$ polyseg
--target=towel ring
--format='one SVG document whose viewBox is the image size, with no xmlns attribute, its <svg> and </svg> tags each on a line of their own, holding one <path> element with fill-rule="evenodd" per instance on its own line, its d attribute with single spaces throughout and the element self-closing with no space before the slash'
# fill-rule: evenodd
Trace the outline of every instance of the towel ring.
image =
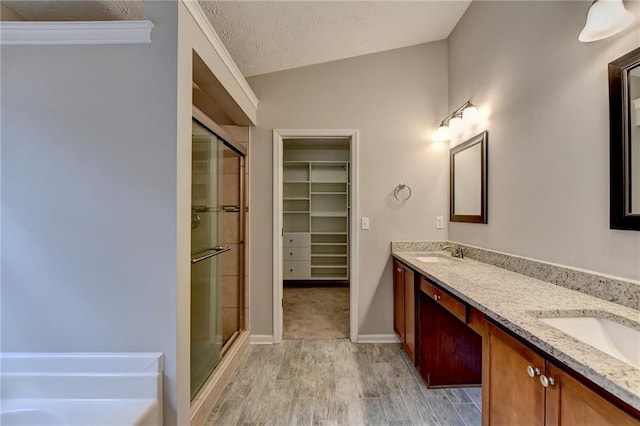
<svg viewBox="0 0 640 426">
<path fill-rule="evenodd" d="M 411 189 L 408 185 L 403 182 L 402 182 L 396 186 L 393 192 L 393 195 L 395 199 L 401 202 L 405 202 L 411 197 L 412 193 Z"/>
</svg>

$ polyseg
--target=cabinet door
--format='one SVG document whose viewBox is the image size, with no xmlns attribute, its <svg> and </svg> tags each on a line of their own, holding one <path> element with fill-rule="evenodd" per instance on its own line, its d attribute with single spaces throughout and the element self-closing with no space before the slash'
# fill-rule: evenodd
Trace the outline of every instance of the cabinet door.
<svg viewBox="0 0 640 426">
<path fill-rule="evenodd" d="M 546 389 L 546 426 L 571 426 L 569 425 L 591 426 L 640 426 L 640 419 L 635 418 L 621 410 L 593 391 L 551 363 L 547 362 L 546 375 L 554 381 Z"/>
<path fill-rule="evenodd" d="M 543 373 L 545 364 L 544 359 L 515 339 L 493 326 L 489 326 L 488 334 L 489 338 L 489 383 L 484 384 L 489 388 L 484 391 L 484 396 L 488 398 L 489 413 L 483 413 L 488 416 L 488 424 L 495 426 L 501 425 L 510 426 L 524 425 L 531 426 L 544 425 L 545 417 L 545 388 L 540 384 L 538 371 Z M 528 374 L 528 370 L 533 373 L 533 378 Z"/>
<path fill-rule="evenodd" d="M 404 268 L 403 276 L 404 280 L 404 325 L 405 337 L 404 346 L 407 354 L 415 365 L 415 348 L 416 344 L 415 315 L 415 292 L 414 271 L 408 268 Z"/>
<path fill-rule="evenodd" d="M 394 330 L 398 337 L 401 343 L 403 343 L 405 335 L 404 318 L 404 268 L 401 263 L 394 259 L 393 264 L 393 292 L 394 314 Z"/>
</svg>

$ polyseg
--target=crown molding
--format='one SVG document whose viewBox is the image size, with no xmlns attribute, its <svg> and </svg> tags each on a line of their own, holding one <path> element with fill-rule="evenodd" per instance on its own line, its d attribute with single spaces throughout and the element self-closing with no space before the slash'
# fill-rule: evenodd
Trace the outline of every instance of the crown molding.
<svg viewBox="0 0 640 426">
<path fill-rule="evenodd" d="M 93 44 L 146 44 L 151 43 L 151 31 L 154 25 L 151 21 L 120 20 L 122 21 L 77 21 L 45 22 L 0 22 L 0 45 L 70 45 Z"/>
<path fill-rule="evenodd" d="M 255 108 L 257 108 L 258 103 L 258 99 L 239 69 L 209 20 L 199 3 L 195 0 L 182 0 L 184 5 L 203 32 L 205 36 L 212 46 L 226 67 Z"/>
</svg>

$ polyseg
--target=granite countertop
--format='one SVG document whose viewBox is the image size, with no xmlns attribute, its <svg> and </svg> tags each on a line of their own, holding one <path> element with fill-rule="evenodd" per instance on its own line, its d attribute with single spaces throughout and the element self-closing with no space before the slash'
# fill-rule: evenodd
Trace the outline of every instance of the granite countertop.
<svg viewBox="0 0 640 426">
<path fill-rule="evenodd" d="M 640 410 L 640 370 L 569 336 L 538 319 L 542 317 L 577 316 L 593 316 L 608 317 L 640 330 L 640 311 L 604 300 L 468 258 L 463 259 L 451 258 L 449 251 L 425 252 L 393 251 L 392 255 L 511 331 L 608 391 L 636 409 Z M 416 260 L 415 256 L 447 256 L 453 262 L 443 263 L 427 263 Z"/>
</svg>

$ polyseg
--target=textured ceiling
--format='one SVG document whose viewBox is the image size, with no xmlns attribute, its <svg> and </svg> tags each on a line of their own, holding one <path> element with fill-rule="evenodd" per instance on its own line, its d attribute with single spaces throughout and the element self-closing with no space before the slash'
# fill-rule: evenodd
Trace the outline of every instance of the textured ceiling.
<svg viewBox="0 0 640 426">
<path fill-rule="evenodd" d="M 215 29 L 243 74 L 249 76 L 352 57 L 447 38 L 472 0 L 380 1 L 309 1 L 301 0 L 279 1 L 233 1 L 199 0 Z M 59 0 L 2 0 L 3 4 L 27 20 L 40 21 L 143 19 L 143 0 L 89 0 L 81 1 Z"/>
<path fill-rule="evenodd" d="M 248 76 L 341 59 L 447 38 L 472 0 L 438 1 L 223 1 L 199 0 L 202 6 L 220 37 L 244 75 Z"/>
<path fill-rule="evenodd" d="M 88 1 L 58 0 L 2 0 L 3 4 L 27 21 L 52 21 L 95 20 L 129 20 L 142 19 L 142 0 L 92 0 Z"/>
</svg>

